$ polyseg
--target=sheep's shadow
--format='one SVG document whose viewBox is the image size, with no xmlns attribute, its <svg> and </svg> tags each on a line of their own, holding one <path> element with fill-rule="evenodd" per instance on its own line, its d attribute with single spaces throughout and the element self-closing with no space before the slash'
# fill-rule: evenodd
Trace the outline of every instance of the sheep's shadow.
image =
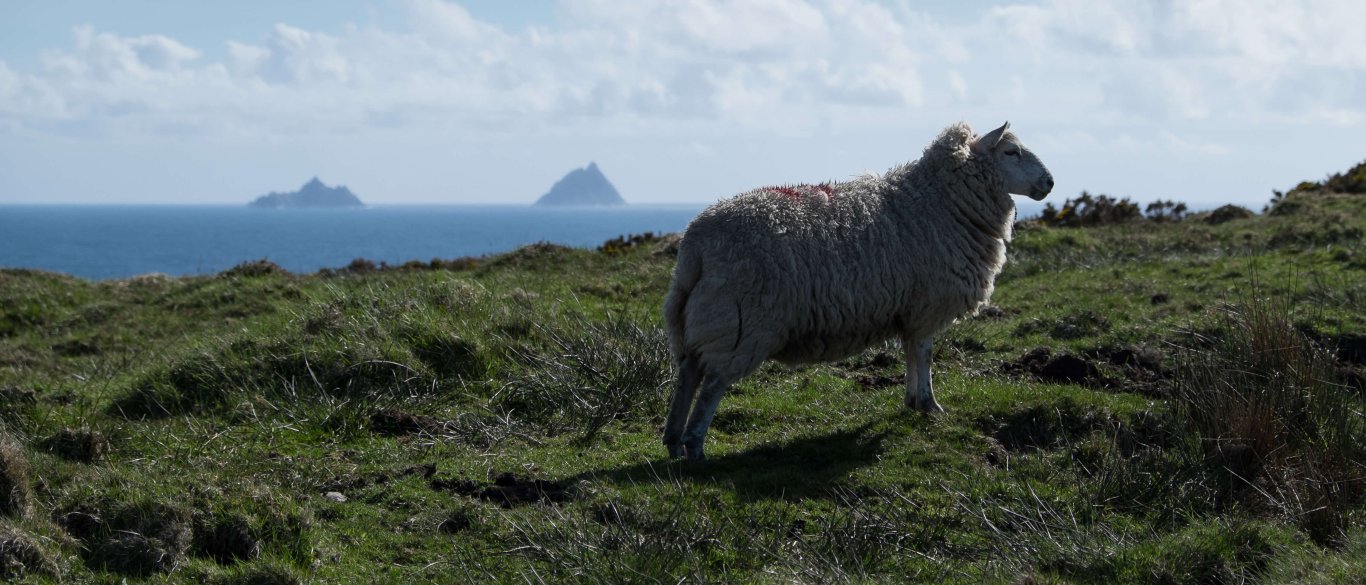
<svg viewBox="0 0 1366 585">
<path fill-rule="evenodd" d="M 620 467 L 588 471 L 568 478 L 569 483 L 585 480 L 630 484 L 658 483 L 671 481 L 731 487 L 740 498 L 748 500 L 775 499 L 800 499 L 829 496 L 854 470 L 874 463 L 883 451 L 883 442 L 896 431 L 885 428 L 877 432 L 871 432 L 877 421 L 869 421 L 855 428 L 823 434 L 798 437 L 787 441 L 760 445 L 745 450 L 712 457 L 703 462 L 661 459 Z"/>
</svg>

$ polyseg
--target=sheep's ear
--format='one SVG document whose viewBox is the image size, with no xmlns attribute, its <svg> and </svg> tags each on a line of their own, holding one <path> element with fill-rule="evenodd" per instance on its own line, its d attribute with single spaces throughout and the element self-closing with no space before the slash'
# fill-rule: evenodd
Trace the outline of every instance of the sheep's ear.
<svg viewBox="0 0 1366 585">
<path fill-rule="evenodd" d="M 973 151 L 977 153 L 985 153 L 996 147 L 1009 127 L 1008 121 L 1000 127 L 988 133 L 977 138 L 974 142 L 972 146 Z"/>
</svg>

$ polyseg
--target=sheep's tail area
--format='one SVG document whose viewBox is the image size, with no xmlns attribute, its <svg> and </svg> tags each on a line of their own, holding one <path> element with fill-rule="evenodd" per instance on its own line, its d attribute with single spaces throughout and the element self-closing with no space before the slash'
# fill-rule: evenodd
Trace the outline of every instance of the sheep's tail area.
<svg viewBox="0 0 1366 585">
<path fill-rule="evenodd" d="M 676 362 L 682 361 L 686 354 L 685 333 L 685 310 L 691 293 L 701 276 L 701 264 L 699 259 L 681 245 L 671 286 L 664 300 L 664 319 L 669 338 L 670 348 Z"/>
</svg>

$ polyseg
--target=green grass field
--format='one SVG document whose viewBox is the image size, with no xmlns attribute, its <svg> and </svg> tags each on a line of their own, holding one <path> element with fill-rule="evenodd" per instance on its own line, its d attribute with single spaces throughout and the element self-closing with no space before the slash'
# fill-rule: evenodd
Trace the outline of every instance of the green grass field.
<svg viewBox="0 0 1366 585">
<path fill-rule="evenodd" d="M 1020 225 L 990 308 L 953 326 L 936 344 L 936 384 L 946 415 L 928 417 L 902 409 L 900 349 L 892 342 L 841 362 L 797 369 L 771 363 L 735 387 L 716 415 L 705 464 L 668 460 L 658 438 L 673 377 L 659 315 L 674 263 L 670 239 L 636 239 L 594 251 L 539 245 L 476 261 L 380 270 L 366 266 L 294 276 L 262 261 L 212 276 L 91 282 L 44 272 L 0 269 L 0 580 L 41 583 L 426 583 L 507 582 L 1347 583 L 1366 575 L 1366 365 L 1366 195 L 1331 192 L 1332 182 L 1296 189 L 1265 214 L 1225 222 L 1140 220 L 1085 229 Z"/>
</svg>

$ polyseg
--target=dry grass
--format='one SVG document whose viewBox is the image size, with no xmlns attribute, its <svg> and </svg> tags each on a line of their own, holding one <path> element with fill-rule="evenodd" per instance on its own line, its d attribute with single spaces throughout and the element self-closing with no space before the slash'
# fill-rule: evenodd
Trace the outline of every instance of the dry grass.
<svg viewBox="0 0 1366 585">
<path fill-rule="evenodd" d="M 27 459 L 20 445 L 7 435 L 0 435 L 0 516 L 21 517 L 26 514 L 31 496 L 31 489 L 29 483 L 29 467 Z"/>
<path fill-rule="evenodd" d="M 1254 296 L 1252 300 L 1229 311 L 1220 335 L 1197 338 L 1208 349 L 1187 352 L 1174 395 L 1209 461 L 1223 478 L 1223 498 L 1273 510 L 1297 522 L 1315 541 L 1325 545 L 1341 541 L 1344 535 L 1342 510 L 1359 503 L 1366 486 L 1366 421 L 1363 417 L 1363 396 L 1343 382 L 1331 353 L 1311 341 L 1293 325 L 1288 307 Z"/>
</svg>

